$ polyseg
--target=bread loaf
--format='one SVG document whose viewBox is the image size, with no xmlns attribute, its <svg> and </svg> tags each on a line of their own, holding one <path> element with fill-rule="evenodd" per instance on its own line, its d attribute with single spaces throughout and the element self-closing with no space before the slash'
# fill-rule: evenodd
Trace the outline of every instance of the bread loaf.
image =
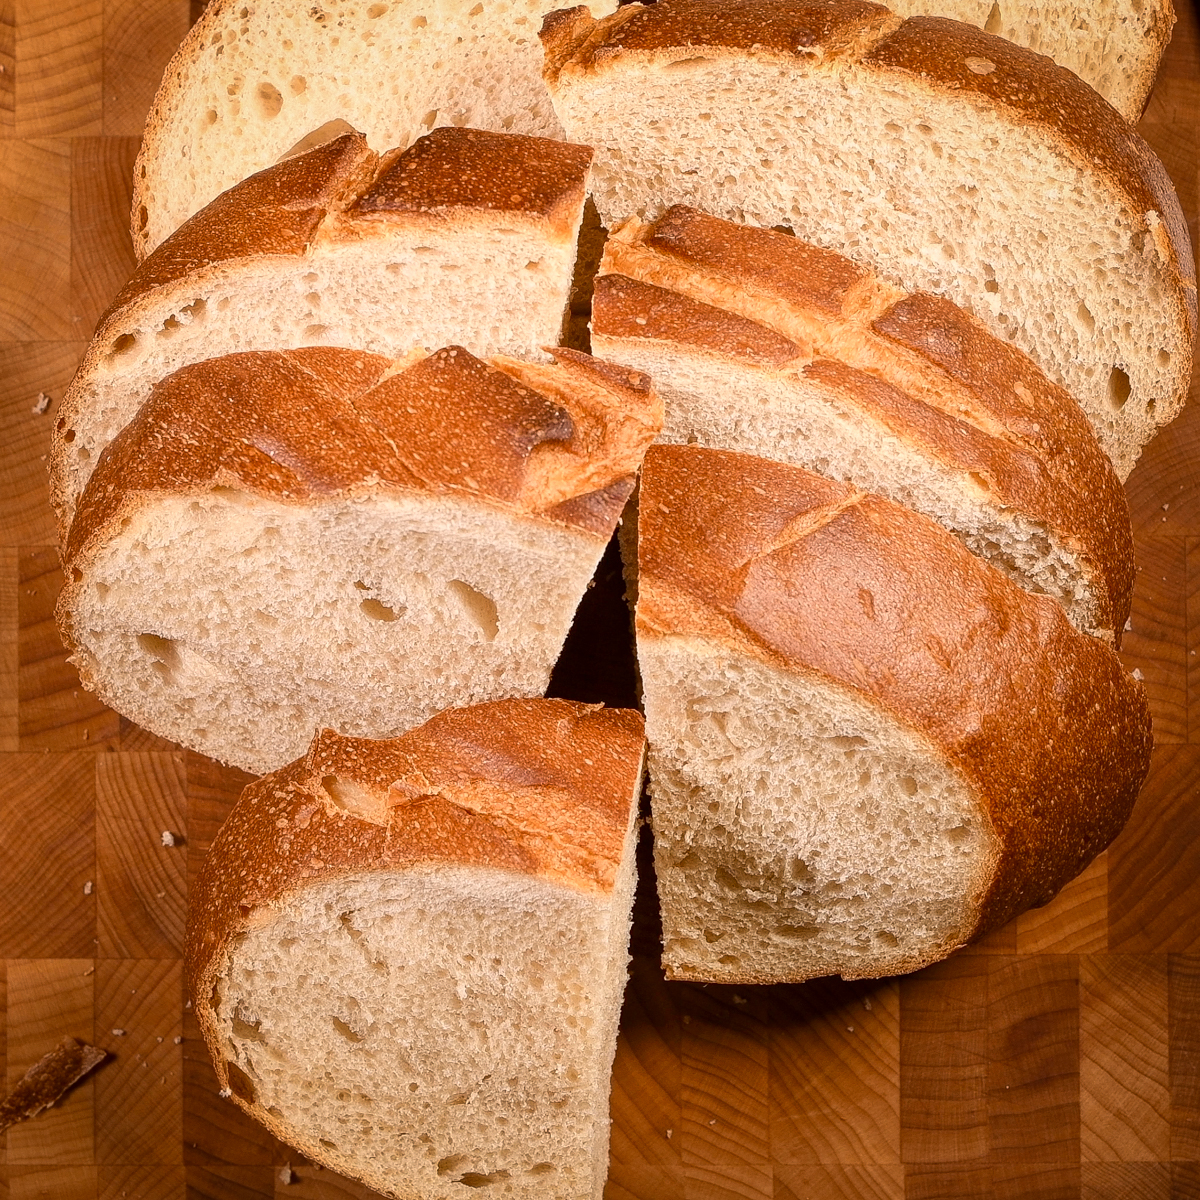
<svg viewBox="0 0 1200 1200">
<path fill-rule="evenodd" d="M 694 446 L 654 446 L 646 457 L 639 499 L 637 645 L 646 714 L 657 876 L 664 926 L 664 963 L 669 977 L 745 983 L 881 976 L 918 969 L 1051 897 L 1120 831 L 1148 768 L 1152 734 L 1145 694 L 1106 644 L 1072 630 L 1056 604 L 1018 588 L 929 519 L 887 501 L 788 465 Z"/>
<path fill-rule="evenodd" d="M 463 126 L 555 138 L 562 133 L 540 77 L 541 55 L 536 32 L 549 0 L 433 0 L 401 3 L 397 0 L 348 0 L 293 3 L 289 0 L 211 0 L 170 61 L 149 114 L 134 175 L 132 233 L 138 260 L 145 257 L 189 217 L 235 183 L 273 163 L 316 130 L 336 121 L 363 131 L 374 148 L 404 147 L 436 126 Z M 612 0 L 599 0 L 597 14 L 612 10 Z"/>
<path fill-rule="evenodd" d="M 200 362 L 167 378 L 105 452 L 85 489 L 66 546 L 58 620 L 83 682 L 120 713 L 156 733 L 253 772 L 272 769 L 300 755 L 319 726 L 356 736 L 395 736 L 449 705 L 543 692 L 581 596 L 617 521 L 644 452 L 660 427 L 661 409 L 643 376 L 561 348 L 553 365 L 498 358 L 489 365 L 454 347 L 405 363 L 344 349 L 311 348 L 281 352 L 253 352 Z"/>
<path fill-rule="evenodd" d="M 642 739 L 639 714 L 550 700 L 524 700 L 448 711 L 393 742 L 371 742 L 321 733 L 305 757 L 249 787 L 218 834 L 190 896 L 186 965 L 196 1013 L 222 1086 L 234 1102 L 308 1157 L 395 1197 L 452 1198 L 471 1188 L 525 1199 L 600 1198 L 608 1166 L 609 1086 L 627 965 Z"/>
<path fill-rule="evenodd" d="M 792 463 L 888 497 L 935 518 L 1022 586 L 1057 598 L 1076 627 L 1112 640 L 1128 619 L 1134 580 L 1133 540 L 1125 495 L 1078 405 L 1020 352 L 996 339 L 952 303 L 928 294 L 905 294 L 848 259 L 775 231 L 740 226 L 676 205 L 654 224 L 630 220 L 609 237 L 593 303 L 592 345 L 596 353 L 648 373 L 664 403 L 664 441 L 738 450 Z"/>
<path fill-rule="evenodd" d="M 1077 77 L 1030 52 L 963 24 L 935 18 L 900 19 L 862 0 L 662 0 L 655 4 L 631 4 L 599 22 L 577 7 L 550 15 L 545 22 L 546 78 L 568 137 L 595 147 L 594 197 L 605 224 L 634 215 L 650 220 L 678 202 L 731 220 L 768 227 L 784 225 L 804 239 L 845 254 L 907 290 L 925 290 L 951 299 L 1028 355 L 1103 425 L 1119 478 L 1126 478 L 1143 443 L 1179 410 L 1187 391 L 1196 329 L 1195 266 L 1182 210 L 1163 166 L 1131 126 Z"/>
<path fill-rule="evenodd" d="M 146 260 L 109 307 L 60 407 L 51 457 L 51 497 L 65 535 L 77 498 L 105 445 L 139 408 L 158 380 L 192 362 L 240 351 L 328 344 L 393 356 L 459 342 L 474 354 L 544 357 L 541 347 L 559 343 L 566 311 L 591 155 L 587 148 L 543 139 L 446 127 L 423 137 L 402 153 L 377 157 L 354 131 L 258 173 L 229 190 L 184 224 Z"/>
</svg>

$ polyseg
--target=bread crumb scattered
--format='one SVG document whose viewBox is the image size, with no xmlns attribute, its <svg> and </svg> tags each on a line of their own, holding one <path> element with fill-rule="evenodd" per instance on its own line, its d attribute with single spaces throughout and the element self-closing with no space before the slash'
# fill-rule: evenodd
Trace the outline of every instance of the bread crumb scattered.
<svg viewBox="0 0 1200 1200">
<path fill-rule="evenodd" d="M 173 1040 L 175 1045 L 179 1045 L 182 1044 L 183 1040 L 182 1036 L 176 1036 Z"/>
<path fill-rule="evenodd" d="M 229 1098 L 232 1096 L 232 1092 L 231 1088 L 226 1087 L 221 1089 L 219 1093 L 220 1098 Z"/>
<path fill-rule="evenodd" d="M 161 832 L 161 842 L 164 847 L 174 847 L 177 843 L 175 834 L 167 829 Z"/>
<path fill-rule="evenodd" d="M 31 410 L 35 415 L 42 415 L 47 412 L 52 402 L 51 397 L 43 392 L 39 392 L 37 399 Z"/>
<path fill-rule="evenodd" d="M 665 1135 L 668 1140 L 672 1138 L 673 1134 L 673 1129 L 669 1128 L 665 1130 Z"/>
<path fill-rule="evenodd" d="M 112 1035 L 116 1037 L 123 1037 L 127 1035 L 127 1031 L 123 1028 L 113 1028 L 111 1031 Z"/>
<path fill-rule="evenodd" d="M 290 1164 L 285 1163 L 278 1172 L 278 1178 L 280 1183 L 284 1185 L 292 1184 L 294 1177 Z"/>
<path fill-rule="evenodd" d="M 94 882 L 91 880 L 87 880 L 83 886 L 83 895 L 92 895 L 94 888 Z"/>
<path fill-rule="evenodd" d="M 1144 676 L 1140 668 L 1135 668 L 1131 673 L 1133 678 L 1140 681 L 1144 680 Z"/>
</svg>

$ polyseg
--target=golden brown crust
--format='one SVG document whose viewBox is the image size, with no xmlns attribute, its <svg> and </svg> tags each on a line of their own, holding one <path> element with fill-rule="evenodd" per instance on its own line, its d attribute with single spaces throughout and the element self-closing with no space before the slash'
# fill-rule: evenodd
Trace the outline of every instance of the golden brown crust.
<svg viewBox="0 0 1200 1200">
<path fill-rule="evenodd" d="M 700 353 L 727 358 L 733 366 L 799 370 L 808 383 L 824 388 L 836 402 L 883 426 L 927 457 L 973 479 L 971 485 L 987 489 L 995 505 L 1015 511 L 1051 531 L 1086 561 L 1095 577 L 1098 625 L 1119 635 L 1130 612 L 1134 575 L 1132 533 L 1124 491 L 1080 407 L 1024 354 L 989 334 L 980 322 L 949 301 L 924 293 L 905 294 L 875 279 L 866 269 L 788 235 L 727 222 L 677 205 L 652 224 L 627 223 L 610 238 L 595 295 L 592 329 L 599 339 L 648 339 L 685 345 Z"/>
<path fill-rule="evenodd" d="M 362 133 L 343 134 L 302 154 L 284 159 L 233 186 L 184 223 L 146 258 L 97 324 L 97 340 L 110 336 L 105 327 L 134 301 L 195 271 L 244 258 L 305 255 L 314 242 L 346 241 L 379 234 L 398 222 L 497 212 L 545 221 L 560 238 L 569 238 L 584 199 L 592 155 L 590 148 L 541 138 L 456 128 L 436 128 L 406 149 L 379 157 L 370 150 Z"/>
<path fill-rule="evenodd" d="M 745 56 L 794 62 L 805 70 L 863 71 L 943 96 L 974 97 L 1003 112 L 1015 124 L 1038 127 L 1084 170 L 1101 172 L 1135 212 L 1144 217 L 1157 250 L 1177 288 L 1179 310 L 1193 342 L 1197 331 L 1196 270 L 1186 224 L 1173 186 L 1160 161 L 1128 122 L 1074 73 L 1029 50 L 970 26 L 943 18 L 917 17 L 902 21 L 857 0 L 830 0 L 803 5 L 792 0 L 743 0 L 732 6 L 717 0 L 660 0 L 652 4 L 631 4 L 596 22 L 574 9 L 569 19 L 558 14 L 544 23 L 542 35 L 546 53 L 545 77 L 552 88 L 561 76 L 599 72 L 618 62 L 665 63 L 688 57 Z"/>
<path fill-rule="evenodd" d="M 400 738 L 384 741 L 348 738 L 326 731 L 316 737 L 306 757 L 249 785 L 216 837 L 190 898 L 186 954 L 188 981 L 223 1084 L 227 1085 L 208 1000 L 230 943 L 264 913 L 298 890 L 349 874 L 457 865 L 509 871 L 601 896 L 612 891 L 637 791 L 644 742 L 642 717 L 635 712 L 559 700 L 505 700 L 444 712 Z M 367 793 L 378 804 L 379 820 L 361 819 L 338 801 L 348 791 Z"/>
<path fill-rule="evenodd" d="M 396 213 L 434 213 L 463 209 L 527 214 L 544 218 L 565 237 L 574 227 L 592 158 L 592 150 L 585 146 L 520 135 L 509 135 L 465 128 L 445 127 L 434 130 L 391 160 L 346 211 L 349 217 Z"/>
<path fill-rule="evenodd" d="M 791 467 L 735 453 L 656 445 L 644 465 L 639 508 L 638 638 L 678 634 L 714 641 L 784 669 L 821 675 L 859 693 L 929 740 L 974 789 L 1000 840 L 1001 859 L 981 906 L 976 935 L 1051 897 L 1115 836 L 1127 818 L 1149 764 L 1151 733 L 1146 696 L 1105 644 L 1073 631 L 1054 602 L 1024 592 L 969 552 L 935 523 L 902 507 Z"/>
<path fill-rule="evenodd" d="M 123 518 L 156 495 L 228 487 L 297 504 L 368 492 L 413 490 L 471 497 L 540 519 L 563 521 L 607 539 L 620 513 L 617 493 L 634 472 L 661 422 L 661 408 L 650 388 L 607 391 L 597 384 L 605 369 L 596 367 L 586 388 L 562 371 L 557 398 L 534 389 L 504 359 L 490 366 L 460 348 L 447 348 L 407 365 L 363 352 L 320 347 L 278 352 L 249 352 L 193 364 L 162 381 L 136 417 L 105 450 L 80 500 L 63 555 L 66 566 L 79 568 Z M 618 485 L 604 504 L 594 497 L 575 511 L 563 503 Z M 556 368 L 544 366 L 541 374 L 554 378 Z"/>
</svg>

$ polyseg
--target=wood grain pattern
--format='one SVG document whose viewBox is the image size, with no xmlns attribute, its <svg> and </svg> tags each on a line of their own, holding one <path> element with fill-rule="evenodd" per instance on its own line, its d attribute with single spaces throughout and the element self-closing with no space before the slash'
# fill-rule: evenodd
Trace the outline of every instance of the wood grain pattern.
<svg viewBox="0 0 1200 1200">
<path fill-rule="evenodd" d="M 755 989 L 666 983 L 656 961 L 659 939 L 648 838 L 641 843 L 631 969 L 613 1082 L 609 1200 L 1189 1200 L 1200 1198 L 1200 634 L 1200 385 L 1194 381 L 1190 408 L 1149 446 L 1127 486 L 1141 572 L 1123 659 L 1146 680 L 1157 727 L 1152 773 L 1128 828 L 1110 849 L 1055 899 L 944 963 L 900 980 Z M 0 1136 L 0 1200 L 205 1200 L 370 1200 L 374 1192 L 306 1162 L 221 1097 L 183 991 L 180 959 L 188 883 L 247 778 L 135 727 L 82 691 L 50 620 L 60 579 L 43 460 L 55 409 L 96 320 L 134 265 L 126 227 L 132 165 L 145 112 L 161 69 L 203 4 L 194 0 L 0 0 L 0 583 L 0 1071 L 10 1083 L 66 1032 L 100 1043 L 112 1057 L 47 1113 Z M 1200 195 L 1200 41 L 1194 0 L 1180 0 L 1179 26 L 1140 128 L 1172 172 L 1195 236 Z M 560 693 L 613 701 L 633 694 L 618 563 L 607 558 L 554 681 Z"/>
</svg>

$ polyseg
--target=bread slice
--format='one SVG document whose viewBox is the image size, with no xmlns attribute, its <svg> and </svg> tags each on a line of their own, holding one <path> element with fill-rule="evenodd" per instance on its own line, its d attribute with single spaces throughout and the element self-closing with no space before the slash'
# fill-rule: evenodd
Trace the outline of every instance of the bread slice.
<svg viewBox="0 0 1200 1200">
<path fill-rule="evenodd" d="M 222 1087 L 238 1105 L 308 1157 L 396 1198 L 453 1198 L 470 1188 L 521 1198 L 600 1198 L 608 1166 L 610 1078 L 626 974 L 634 872 L 634 841 L 643 739 L 639 714 L 555 700 L 512 700 L 442 713 L 406 736 L 385 743 L 318 735 L 306 757 L 249 786 L 218 834 L 190 897 L 186 964 L 196 1013 Z"/>
<path fill-rule="evenodd" d="M 889 0 L 888 7 L 902 18 L 930 14 L 971 24 L 1050 58 L 1060 66 L 1071 70 L 1100 94 L 1131 123 L 1138 122 L 1154 84 L 1158 67 L 1170 39 L 1176 16 L 1169 0 L 1112 4 L 1097 0 L 1090 4 L 1045 2 L 1041 0 L 956 0 Z"/>
<path fill-rule="evenodd" d="M 158 380 L 194 361 L 242 351 L 329 344 L 394 356 L 421 344 L 428 350 L 459 342 L 474 354 L 545 357 L 541 347 L 561 341 L 592 154 L 584 147 L 546 139 L 453 128 L 433 130 L 402 153 L 376 157 L 360 133 L 348 132 L 239 183 L 185 223 L 146 260 L 109 307 L 60 407 L 51 457 L 51 497 L 65 535 L 78 496 L 105 445 L 141 406 Z"/>
<path fill-rule="evenodd" d="M 1070 628 L 1057 604 L 1019 589 L 924 515 L 792 466 L 693 446 L 653 446 L 646 457 L 639 501 L 637 646 L 646 715 L 657 875 L 668 977 L 744 983 L 798 981 L 820 976 L 871 977 L 917 970 L 1052 896 L 1110 842 L 1125 822 L 1147 770 L 1152 741 L 1146 696 L 1109 647 Z"/>
<path fill-rule="evenodd" d="M 280 352 L 251 352 L 198 363 L 168 377 L 105 452 L 80 501 L 65 549 L 58 622 L 84 683 L 114 709 L 155 733 L 251 771 L 271 770 L 300 755 L 320 726 L 353 736 L 394 737 L 448 706 L 543 692 L 584 589 L 615 526 L 643 454 L 661 424 L 661 408 L 643 376 L 561 348 L 552 366 L 496 357 L 490 365 L 455 347 L 405 363 L 340 348 L 311 348 Z"/>
<path fill-rule="evenodd" d="M 1134 580 L 1133 539 L 1125 494 L 1079 406 L 1020 352 L 996 339 L 954 304 L 926 293 L 905 294 L 846 258 L 781 233 L 723 221 L 677 205 L 652 224 L 631 219 L 609 237 L 593 300 L 592 343 L 596 353 L 650 374 L 664 403 L 663 441 L 732 449 L 796 464 L 877 493 L 932 516 L 1022 586 L 1057 598 L 1076 627 L 1112 641 L 1128 619 Z"/>
<path fill-rule="evenodd" d="M 169 64 L 151 109 L 135 169 L 132 221 L 134 248 L 140 261 L 186 220 L 235 183 L 273 163 L 315 131 L 335 121 L 363 131 L 375 149 L 407 145 L 436 126 L 464 126 L 545 137 L 561 137 L 561 130 L 540 77 L 542 59 L 537 37 L 539 22 L 550 6 L 547 0 L 430 0 L 420 3 L 391 0 L 348 0 L 295 3 L 289 0 L 211 0 Z M 597 15 L 616 7 L 612 0 L 597 0 Z"/>
<path fill-rule="evenodd" d="M 597 23 L 581 8 L 550 15 L 545 23 L 546 77 L 568 137 L 595 147 L 594 197 L 605 224 L 634 215 L 650 220 L 678 202 L 744 224 L 787 227 L 806 240 L 845 254 L 901 287 L 943 295 L 977 316 L 993 334 L 1017 346 L 1106 426 L 1118 476 L 1126 478 L 1144 441 L 1180 410 L 1189 383 L 1196 326 L 1195 267 L 1185 221 L 1166 170 L 1138 134 L 1075 75 L 1011 43 L 957 22 L 931 18 L 900 19 L 861 0 L 662 0 L 654 5 L 631 4 Z"/>
</svg>

